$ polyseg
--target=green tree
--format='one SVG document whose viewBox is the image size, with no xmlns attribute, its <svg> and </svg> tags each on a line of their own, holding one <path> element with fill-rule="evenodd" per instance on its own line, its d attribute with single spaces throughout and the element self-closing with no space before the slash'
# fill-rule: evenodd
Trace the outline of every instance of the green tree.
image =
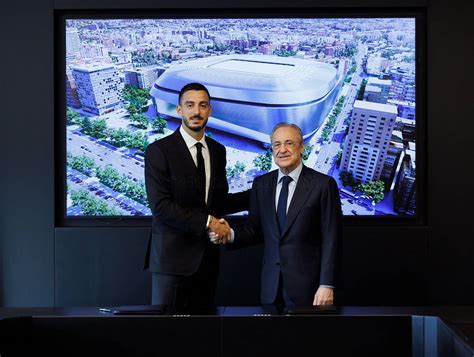
<svg viewBox="0 0 474 357">
<path fill-rule="evenodd" d="M 81 115 L 78 113 L 72 110 L 68 107 L 66 113 L 66 121 L 67 125 L 71 125 L 80 124 L 81 120 Z"/>
<path fill-rule="evenodd" d="M 336 162 L 337 166 L 339 166 L 341 162 L 342 158 L 342 150 L 339 150 L 336 156 Z"/>
<path fill-rule="evenodd" d="M 126 145 L 128 148 L 137 149 L 143 151 L 145 150 L 148 145 L 149 144 L 147 135 L 137 132 L 135 132 L 130 135 L 126 140 Z"/>
<path fill-rule="evenodd" d="M 352 174 L 352 173 L 345 171 L 341 171 L 339 175 L 339 177 L 344 187 L 345 186 L 350 186 L 355 192 L 356 187 L 359 183 L 359 181 L 354 178 Z"/>
<path fill-rule="evenodd" d="M 243 163 L 239 161 L 237 161 L 234 166 L 233 171 L 233 177 L 240 177 L 241 174 L 245 171 L 246 165 Z"/>
<path fill-rule="evenodd" d="M 96 119 L 92 121 L 91 130 L 90 135 L 95 138 L 98 139 L 102 139 L 106 137 L 107 137 L 107 124 L 105 119 L 103 118 L 99 118 L 101 119 Z"/>
<path fill-rule="evenodd" d="M 308 160 L 309 156 L 311 153 L 314 147 L 314 145 L 309 144 L 311 143 L 306 143 L 308 144 L 305 144 L 304 150 L 302 155 L 302 159 L 304 162 Z"/>
<path fill-rule="evenodd" d="M 81 130 L 84 134 L 89 135 L 95 138 L 100 139 L 107 137 L 107 124 L 104 118 L 96 119 L 91 120 L 88 116 L 82 116 L 80 122 Z"/>
<path fill-rule="evenodd" d="M 131 134 L 130 130 L 122 128 L 117 128 L 119 129 L 114 129 L 110 131 L 109 132 L 109 137 L 107 141 L 111 144 L 117 147 L 121 147 L 126 146 L 127 143 L 127 139 Z"/>
<path fill-rule="evenodd" d="M 158 56 L 153 49 L 147 49 L 142 53 L 137 52 L 139 51 L 132 52 L 132 62 L 135 67 L 141 67 L 159 64 L 159 58 Z"/>
<path fill-rule="evenodd" d="M 331 132 L 331 128 L 330 127 L 326 125 L 323 129 L 321 136 L 323 139 L 324 140 L 328 140 Z"/>
<path fill-rule="evenodd" d="M 160 117 L 158 117 L 153 121 L 152 126 L 152 127 L 157 133 L 162 134 L 164 134 L 164 130 L 167 126 L 167 124 L 168 124 L 166 120 Z"/>
<path fill-rule="evenodd" d="M 121 193 L 134 200 L 144 205 L 147 205 L 146 194 L 145 186 L 143 181 L 135 182 L 123 174 L 121 174 L 115 169 L 110 165 L 108 165 L 104 168 L 99 168 L 97 171 L 97 176 L 100 182 L 105 185 L 111 188 L 115 191 Z"/>
<path fill-rule="evenodd" d="M 92 123 L 90 118 L 86 116 L 82 116 L 81 118 L 80 116 L 80 120 L 79 124 L 81 128 L 81 132 L 87 135 L 90 135 L 91 131 Z"/>
<path fill-rule="evenodd" d="M 130 119 L 135 127 L 142 129 L 147 129 L 149 124 L 148 118 L 143 114 L 139 113 L 141 114 L 132 114 L 130 115 Z"/>
<path fill-rule="evenodd" d="M 89 176 L 92 176 L 93 171 L 96 167 L 95 161 L 91 158 L 83 155 L 79 156 L 75 156 L 69 153 L 67 155 L 67 162 L 68 166 Z"/>
<path fill-rule="evenodd" d="M 283 49 L 279 50 L 275 50 L 274 49 L 273 54 L 281 57 L 288 57 L 293 56 L 298 52 L 296 51 L 289 50 Z"/>
<path fill-rule="evenodd" d="M 74 206 L 80 206 L 82 211 L 84 215 L 88 215 L 115 216 L 119 215 L 116 209 L 108 206 L 107 203 L 94 197 L 86 190 L 73 190 L 70 194 L 71 199 Z"/>
<path fill-rule="evenodd" d="M 358 185 L 358 189 L 373 200 L 376 204 L 384 199 L 384 194 L 385 184 L 384 182 L 380 180 L 375 180 L 377 181 L 371 181 L 367 183 Z"/>
<path fill-rule="evenodd" d="M 123 87 L 122 96 L 126 106 L 127 111 L 131 114 L 138 114 L 142 112 L 142 109 L 147 103 L 150 98 L 149 89 L 143 89 L 127 84 Z"/>
<path fill-rule="evenodd" d="M 266 152 L 258 154 L 256 158 L 254 158 L 253 163 L 259 170 L 264 171 L 268 171 L 271 169 L 272 163 L 272 154 L 270 150 L 267 150 Z"/>
<path fill-rule="evenodd" d="M 367 86 L 367 79 L 363 79 L 361 83 L 361 85 L 358 94 L 357 98 L 358 100 L 362 100 L 364 95 L 366 84 Z"/>
<path fill-rule="evenodd" d="M 111 189 L 117 190 L 117 189 L 120 184 L 120 179 L 121 177 L 118 171 L 115 169 L 109 164 L 103 168 L 98 168 L 97 170 L 97 174 L 96 174 L 99 179 L 100 182 L 107 186 L 113 188 Z"/>
</svg>

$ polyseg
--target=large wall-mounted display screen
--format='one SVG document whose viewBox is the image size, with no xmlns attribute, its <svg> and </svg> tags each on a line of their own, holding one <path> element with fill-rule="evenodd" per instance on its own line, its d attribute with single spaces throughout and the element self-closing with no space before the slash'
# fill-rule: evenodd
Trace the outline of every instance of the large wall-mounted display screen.
<svg viewBox="0 0 474 357">
<path fill-rule="evenodd" d="M 276 123 L 283 121 L 295 123 L 301 127 L 305 140 L 304 165 L 335 178 L 338 182 L 344 216 L 413 216 L 417 215 L 416 118 L 416 17 L 286 18 L 78 18 L 64 18 L 63 27 L 65 72 L 64 103 L 60 103 L 65 119 L 64 212 L 66 217 L 107 216 L 150 216 L 144 184 L 144 150 L 148 144 L 170 134 L 180 126 L 180 119 L 175 111 L 180 87 L 189 82 L 201 82 L 209 88 L 213 110 L 206 134 L 226 146 L 228 183 L 231 193 L 251 188 L 253 178 L 276 168 L 272 160 L 269 134 Z"/>
</svg>

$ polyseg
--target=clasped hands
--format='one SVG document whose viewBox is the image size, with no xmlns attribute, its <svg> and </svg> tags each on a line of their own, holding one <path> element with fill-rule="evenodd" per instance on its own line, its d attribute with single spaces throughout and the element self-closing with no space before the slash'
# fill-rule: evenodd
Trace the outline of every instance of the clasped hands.
<svg viewBox="0 0 474 357">
<path fill-rule="evenodd" d="M 218 219 L 212 216 L 211 217 L 208 228 L 208 235 L 212 243 L 217 244 L 226 244 L 231 242 L 231 232 L 230 227 L 227 221 L 222 218 Z"/>
</svg>

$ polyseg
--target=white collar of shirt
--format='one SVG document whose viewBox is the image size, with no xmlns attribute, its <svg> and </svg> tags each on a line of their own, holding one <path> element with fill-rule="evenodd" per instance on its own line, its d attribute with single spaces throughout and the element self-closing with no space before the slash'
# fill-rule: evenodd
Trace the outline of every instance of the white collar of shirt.
<svg viewBox="0 0 474 357">
<path fill-rule="evenodd" d="M 286 209 L 288 210 L 295 191 L 296 189 L 297 182 L 302 171 L 303 166 L 301 162 L 294 170 L 287 175 L 288 176 L 292 178 L 292 181 L 289 183 L 288 188 L 288 196 L 287 205 Z M 287 176 L 280 171 L 282 170 L 278 170 L 278 177 L 276 189 L 275 206 L 275 210 L 277 209 L 278 205 L 279 197 L 281 192 L 282 186 L 282 182 L 280 182 L 282 177 Z"/>
<path fill-rule="evenodd" d="M 194 146 L 198 142 L 200 142 L 207 151 L 209 149 L 205 140 L 205 134 L 199 141 L 194 138 L 187 133 L 184 129 L 182 125 L 181 125 L 179 130 L 188 148 L 189 149 Z"/>
<path fill-rule="evenodd" d="M 297 183 L 299 178 L 299 177 L 302 171 L 303 165 L 301 161 L 300 164 L 292 171 L 287 175 L 285 175 L 279 168 L 278 173 L 277 184 L 280 184 L 282 177 L 287 176 L 291 177 L 296 186 Z"/>
</svg>

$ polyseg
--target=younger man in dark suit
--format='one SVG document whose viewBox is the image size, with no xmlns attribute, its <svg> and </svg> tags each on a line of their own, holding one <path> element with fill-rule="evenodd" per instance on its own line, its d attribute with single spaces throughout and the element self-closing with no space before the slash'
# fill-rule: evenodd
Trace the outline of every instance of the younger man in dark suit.
<svg viewBox="0 0 474 357">
<path fill-rule="evenodd" d="M 211 243 L 208 236 L 208 229 L 217 232 L 222 236 L 229 236 L 228 228 L 214 217 L 248 209 L 249 192 L 232 195 L 228 193 L 228 185 L 226 177 L 226 152 L 224 146 L 204 135 L 206 124 L 212 111 L 209 92 L 202 84 L 191 83 L 184 86 L 179 94 L 177 112 L 182 118 L 182 126 L 172 134 L 149 145 L 145 153 L 145 181 L 149 205 L 152 212 L 152 235 L 147 254 L 145 266 L 152 272 L 152 304 L 166 305 L 172 310 L 180 312 L 199 312 L 213 305 L 219 265 L 219 246 Z"/>
</svg>

